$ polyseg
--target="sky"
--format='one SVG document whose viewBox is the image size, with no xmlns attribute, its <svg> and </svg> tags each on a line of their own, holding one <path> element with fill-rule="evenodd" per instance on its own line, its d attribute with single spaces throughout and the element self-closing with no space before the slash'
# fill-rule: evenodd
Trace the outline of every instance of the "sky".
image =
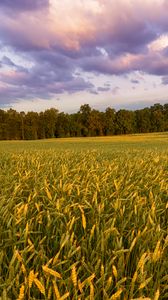
<svg viewBox="0 0 168 300">
<path fill-rule="evenodd" d="M 95 109 L 103 110 L 107 107 L 133 109 L 143 108 L 158 103 L 168 103 L 168 0 L 162 0 L 42 0 L 0 0 L 0 109 L 7 109 L 12 108 L 18 111 L 42 111 L 48 108 L 54 107 L 62 111 L 71 113 L 79 110 L 81 105 L 87 103 Z"/>
</svg>

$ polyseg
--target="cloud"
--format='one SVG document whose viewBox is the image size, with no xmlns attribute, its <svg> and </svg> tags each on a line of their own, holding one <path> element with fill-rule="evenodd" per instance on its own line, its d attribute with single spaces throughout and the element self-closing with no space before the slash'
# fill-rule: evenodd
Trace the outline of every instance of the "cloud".
<svg viewBox="0 0 168 300">
<path fill-rule="evenodd" d="M 49 4 L 49 0 L 13 0 L 1 0 L 0 3 L 0 8 L 9 10 L 10 13 L 12 13 L 14 9 L 15 13 L 17 11 L 27 11 L 31 10 L 40 9 L 43 7 L 47 7 Z"/>
<path fill-rule="evenodd" d="M 162 84 L 164 85 L 168 85 L 168 76 L 164 76 L 162 79 Z"/>
<path fill-rule="evenodd" d="M 23 49 L 29 51 L 32 49 L 51 49 L 56 48 L 61 51 L 67 51 L 67 55 L 72 55 L 72 53 L 81 54 L 85 55 L 89 52 L 95 52 L 97 47 L 103 47 L 111 57 L 120 53 L 138 53 L 147 50 L 146 46 L 157 38 L 160 31 L 165 31 L 165 15 L 164 6 L 161 2 L 152 0 L 143 4 L 139 1 L 133 2 L 134 1 L 112 0 L 99 1 L 87 0 L 74 0 L 73 2 L 68 0 L 60 1 L 54 0 L 50 2 L 49 9 L 45 11 L 41 10 L 37 11 L 23 13 L 18 16 L 1 16 L 1 26 L 0 33 L 5 42 L 19 49 Z M 45 1 L 21 1 L 4 1 L 7 7 L 14 7 L 16 15 L 20 7 L 37 6 L 42 8 Z M 159 18 L 156 14 L 155 10 L 157 10 Z M 9 2 L 14 3 L 9 6 Z M 153 8 L 155 1 L 155 9 Z"/>
<path fill-rule="evenodd" d="M 9 57 L 5 56 L 3 56 L 1 61 L 0 62 L 2 65 L 7 65 L 8 66 L 15 67 L 16 66 Z"/>
<path fill-rule="evenodd" d="M 25 96 L 25 88 L 20 88 L 20 89 L 17 87 L 10 87 L 6 85 L 6 86 L 4 85 L 3 87 L 0 83 L 0 103 L 1 105 L 6 104 L 12 103 L 18 100 L 19 99 L 23 99 Z"/>
<path fill-rule="evenodd" d="M 111 88 L 109 87 L 98 87 L 97 90 L 99 92 L 107 92 L 111 90 Z"/>
<path fill-rule="evenodd" d="M 79 91 L 88 91 L 92 93 L 110 92 L 111 88 L 107 85 L 99 86 L 97 90 L 91 80 L 86 80 L 84 73 L 88 72 L 97 75 L 103 74 L 111 76 L 115 75 L 119 77 L 132 72 L 138 71 L 163 77 L 162 82 L 167 82 L 168 70 L 168 22 L 167 13 L 168 5 L 166 0 L 147 0 L 143 2 L 139 0 L 73 0 L 73 2 L 69 0 L 35 0 L 0 0 L 0 17 L 1 21 L 0 30 L 0 42 L 2 50 L 8 48 L 19 56 L 23 56 L 28 65 L 30 61 L 30 67 L 14 62 L 11 55 L 4 54 L 0 61 L 0 93 L 1 101 L 14 101 L 22 98 L 50 98 L 59 93 L 75 93 Z M 114 95 L 120 89 L 116 87 L 111 91 Z M 133 79 L 131 83 L 138 84 L 138 79 Z"/>
<path fill-rule="evenodd" d="M 133 79 L 132 78 L 131 83 L 135 84 L 139 84 L 139 80 L 135 79 Z"/>
<path fill-rule="evenodd" d="M 0 72 L 0 82 L 2 86 L 0 86 L 0 98 L 2 103 L 4 100 L 7 102 L 13 101 L 24 98 L 25 99 L 31 99 L 38 98 L 45 99 L 52 98 L 56 94 L 60 94 L 65 92 L 69 93 L 73 93 L 86 90 L 90 91 L 94 88 L 93 84 L 79 76 L 77 77 L 73 75 L 73 67 L 70 63 L 63 60 L 61 56 L 54 55 L 52 59 L 51 57 L 47 61 L 47 54 L 40 56 L 37 61 L 35 65 L 28 69 L 24 68 L 23 69 L 16 65 L 7 57 L 3 57 L 2 61 L 11 66 L 15 69 L 8 70 L 5 69 Z M 46 58 L 43 62 L 44 56 Z"/>
<path fill-rule="evenodd" d="M 105 82 L 104 85 L 106 87 L 111 87 L 111 83 L 107 82 Z"/>
<path fill-rule="evenodd" d="M 5 57 L 4 55 L 0 61 L 1 68 L 2 67 L 7 67 L 11 69 L 11 70 L 13 69 L 19 72 L 27 72 L 27 69 L 24 67 L 20 65 L 15 64 L 10 58 L 5 55 Z M 2 77 L 1 73 L 0 76 L 1 77 Z"/>
<path fill-rule="evenodd" d="M 141 70 L 146 73 L 160 76 L 168 74 L 168 58 L 167 56 L 163 56 L 162 53 L 158 52 L 150 52 L 145 56 L 143 55 L 137 58 L 137 59 L 134 66 L 139 70 Z"/>
<path fill-rule="evenodd" d="M 120 89 L 120 88 L 116 86 L 116 88 L 115 86 L 112 90 L 112 94 L 114 95 L 117 95 L 119 93 Z"/>
</svg>

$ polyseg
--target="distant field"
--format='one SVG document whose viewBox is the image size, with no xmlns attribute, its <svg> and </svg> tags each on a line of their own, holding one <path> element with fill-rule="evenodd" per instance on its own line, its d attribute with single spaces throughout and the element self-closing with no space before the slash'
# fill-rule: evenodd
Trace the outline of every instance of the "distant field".
<svg viewBox="0 0 168 300">
<path fill-rule="evenodd" d="M 0 141 L 0 299 L 67 299 L 71 300 L 114 299 L 128 300 L 135 299 L 168 299 L 168 158 L 168 133 L 92 138 L 77 138 L 30 141 Z"/>
</svg>

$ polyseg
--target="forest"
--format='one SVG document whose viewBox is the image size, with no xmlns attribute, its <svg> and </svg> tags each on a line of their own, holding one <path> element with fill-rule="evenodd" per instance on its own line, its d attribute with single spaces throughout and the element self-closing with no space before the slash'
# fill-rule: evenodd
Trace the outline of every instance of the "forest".
<svg viewBox="0 0 168 300">
<path fill-rule="evenodd" d="M 12 109 L 7 110 L 7 111 L 0 109 L 0 140 L 28 140 L 52 138 L 71 137 L 102 136 L 142 133 L 168 131 L 168 104 L 162 105 L 157 103 L 152 106 L 133 111 L 131 110 L 121 109 L 117 111 L 109 106 L 104 112 L 91 108 L 89 104 L 82 105 L 77 113 L 70 114 L 61 112 L 54 108 L 51 108 L 39 113 L 31 111 L 26 113 L 24 112 L 18 112 Z"/>
</svg>

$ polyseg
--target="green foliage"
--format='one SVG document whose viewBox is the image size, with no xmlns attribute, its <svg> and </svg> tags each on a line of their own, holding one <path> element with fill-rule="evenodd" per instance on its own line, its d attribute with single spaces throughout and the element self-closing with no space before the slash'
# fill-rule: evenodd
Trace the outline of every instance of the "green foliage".
<svg viewBox="0 0 168 300">
<path fill-rule="evenodd" d="M 85 104 L 80 107 L 79 113 L 70 114 L 66 114 L 62 112 L 59 113 L 57 109 L 52 108 L 39 113 L 33 112 L 24 113 L 24 112 L 19 113 L 12 109 L 11 109 L 6 112 L 0 109 L 0 140 L 32 140 L 59 137 L 76 137 L 103 136 L 127 134 L 137 133 L 160 132 L 168 131 L 168 111 L 167 104 L 164 105 L 156 104 L 149 108 L 145 108 L 140 110 L 132 111 L 121 109 L 117 112 L 113 109 L 108 107 L 105 112 L 101 112 L 90 107 L 89 104 Z"/>
</svg>

